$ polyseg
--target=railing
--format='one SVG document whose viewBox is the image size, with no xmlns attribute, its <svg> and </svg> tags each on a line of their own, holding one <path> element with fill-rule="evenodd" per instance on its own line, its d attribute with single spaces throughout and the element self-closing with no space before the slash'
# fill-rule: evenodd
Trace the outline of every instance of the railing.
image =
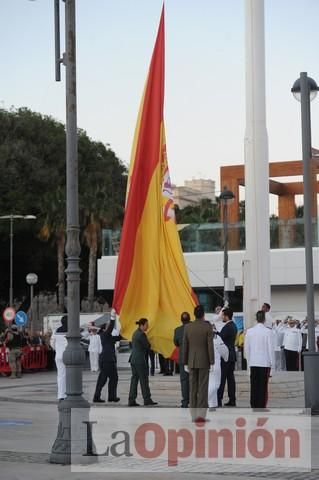
<svg viewBox="0 0 319 480">
<path fill-rule="evenodd" d="M 223 223 L 206 223 L 204 224 L 192 224 L 178 225 L 179 234 L 182 246 L 183 252 L 198 252 L 219 251 L 223 250 Z M 270 218 L 270 249 L 291 248 L 299 248 L 304 247 L 304 226 L 303 219 L 299 218 L 288 220 L 280 220 L 277 218 Z M 228 227 L 228 250 L 245 250 L 245 223 L 243 222 L 230 223 Z M 102 256 L 108 256 L 117 255 L 119 250 L 120 236 L 120 230 L 105 229 L 102 233 Z M 319 223 L 317 218 L 313 218 L 313 247 L 319 247 Z"/>
<path fill-rule="evenodd" d="M 27 346 L 21 348 L 21 364 L 23 370 L 34 370 L 45 369 L 47 365 L 47 350 L 48 350 L 46 346 L 39 346 L 31 347 Z M 0 347 L 0 374 L 5 373 L 10 373 L 11 371 L 9 363 L 9 350 L 5 347 Z"/>
</svg>

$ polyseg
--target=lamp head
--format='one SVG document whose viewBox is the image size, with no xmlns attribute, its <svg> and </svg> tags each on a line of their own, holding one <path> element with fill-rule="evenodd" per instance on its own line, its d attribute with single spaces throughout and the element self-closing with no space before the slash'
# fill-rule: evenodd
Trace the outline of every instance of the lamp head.
<svg viewBox="0 0 319 480">
<path fill-rule="evenodd" d="M 225 186 L 222 192 L 221 193 L 219 198 L 222 203 L 227 204 L 231 202 L 235 197 L 234 193 L 231 191 Z"/>
<path fill-rule="evenodd" d="M 315 81 L 311 77 L 307 77 L 309 89 L 309 97 L 311 102 L 316 96 L 318 91 L 318 87 Z M 291 91 L 296 100 L 300 102 L 301 100 L 301 89 L 300 78 L 294 82 L 292 89 L 291 87 Z"/>
</svg>

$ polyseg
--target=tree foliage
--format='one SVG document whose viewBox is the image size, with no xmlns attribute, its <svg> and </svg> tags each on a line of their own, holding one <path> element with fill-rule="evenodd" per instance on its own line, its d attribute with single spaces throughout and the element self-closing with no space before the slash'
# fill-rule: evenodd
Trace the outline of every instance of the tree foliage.
<svg viewBox="0 0 319 480">
<path fill-rule="evenodd" d="M 50 117 L 22 108 L 10 111 L 0 110 L 0 173 L 2 181 L 0 183 L 0 215 L 17 214 L 32 214 L 38 218 L 35 222 L 18 221 L 14 222 L 14 295 L 21 295 L 26 292 L 25 275 L 32 270 L 39 275 L 39 289 L 55 290 L 58 283 L 62 295 L 63 282 L 65 229 L 66 221 L 65 174 L 66 142 L 64 125 Z M 98 254 L 100 249 L 100 231 L 103 226 L 113 227 L 121 222 L 124 209 L 126 181 L 126 168 L 111 149 L 100 142 L 92 141 L 83 130 L 78 130 L 79 196 L 81 239 Z M 0 221 L 0 264 L 2 275 L 0 279 L 0 299 L 8 299 L 9 279 L 9 222 Z M 88 249 L 84 246 L 81 257 L 82 279 L 82 292 L 86 290 L 86 284 L 88 276 Z M 91 233 L 96 227 L 96 239 Z"/>
<path fill-rule="evenodd" d="M 190 205 L 185 207 L 182 209 L 175 205 L 176 221 L 179 224 L 189 224 L 212 223 L 220 221 L 220 208 L 218 203 L 213 203 L 209 198 L 204 198 L 196 205 Z"/>
</svg>

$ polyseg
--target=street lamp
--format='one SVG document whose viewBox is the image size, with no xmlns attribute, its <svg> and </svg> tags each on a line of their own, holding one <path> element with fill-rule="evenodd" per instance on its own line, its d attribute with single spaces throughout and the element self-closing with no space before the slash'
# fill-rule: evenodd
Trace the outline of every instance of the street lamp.
<svg viewBox="0 0 319 480">
<path fill-rule="evenodd" d="M 310 103 L 315 97 L 318 91 L 318 87 L 315 81 L 308 76 L 306 72 L 300 72 L 300 78 L 295 81 L 291 90 L 295 98 L 301 102 L 302 151 L 303 163 L 304 205 L 304 225 L 305 247 L 306 279 L 307 312 L 308 328 L 308 339 L 309 351 L 304 353 L 304 372 L 305 394 L 305 407 L 311 409 L 311 414 L 319 414 L 319 385 L 317 381 L 317 374 L 319 367 L 319 353 L 316 353 L 315 325 L 314 302 L 313 261 L 312 222 L 311 201 L 312 197 L 311 164 L 312 153 L 311 146 L 311 120 Z"/>
<path fill-rule="evenodd" d="M 228 205 L 234 200 L 235 196 L 233 192 L 229 190 L 225 185 L 224 189 L 220 195 L 219 199 L 223 207 L 223 220 L 224 242 L 224 266 L 223 270 L 224 276 L 224 305 L 228 306 L 229 302 L 229 293 L 230 287 L 229 289 L 228 268 Z"/>
<path fill-rule="evenodd" d="M 9 297 L 9 306 L 12 307 L 13 305 L 13 223 L 15 219 L 29 220 L 33 220 L 37 217 L 33 215 L 16 215 L 12 214 L 10 215 L 6 215 L 0 216 L 0 220 L 10 220 L 10 272 L 10 276 Z"/>
<path fill-rule="evenodd" d="M 33 289 L 35 284 L 37 284 L 38 280 L 38 276 L 34 273 L 29 273 L 26 277 L 26 281 L 30 287 L 30 311 L 29 318 L 31 329 L 31 333 L 33 333 L 33 326 L 34 322 L 33 311 Z"/>
<path fill-rule="evenodd" d="M 65 52 L 60 59 L 59 10 L 59 0 L 54 0 L 55 24 L 56 81 L 60 81 L 60 64 L 64 63 L 66 72 L 66 201 L 67 239 L 65 251 L 67 256 L 67 299 L 68 321 L 67 346 L 63 355 L 63 361 L 66 367 L 66 399 L 58 404 L 59 422 L 57 436 L 51 450 L 50 462 L 60 464 L 70 464 L 74 454 L 78 454 L 83 463 L 84 459 L 81 453 L 88 443 L 92 446 L 92 438 L 89 423 L 87 433 L 72 439 L 71 430 L 71 410 L 77 409 L 82 412 L 83 420 L 88 420 L 90 404 L 82 396 L 83 390 L 82 373 L 85 362 L 85 353 L 80 343 L 81 338 L 80 333 L 80 254 L 81 250 L 79 236 L 78 167 L 77 111 L 76 82 L 76 29 L 75 0 L 64 0 L 65 6 Z"/>
</svg>

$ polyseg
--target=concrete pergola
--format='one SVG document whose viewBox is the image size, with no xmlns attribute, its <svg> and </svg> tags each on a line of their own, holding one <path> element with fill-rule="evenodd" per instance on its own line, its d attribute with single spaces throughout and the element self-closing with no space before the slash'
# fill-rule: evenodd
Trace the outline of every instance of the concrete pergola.
<svg viewBox="0 0 319 480">
<path fill-rule="evenodd" d="M 304 186 L 302 181 L 292 182 L 285 182 L 273 180 L 273 178 L 280 177 L 285 177 L 302 176 L 303 172 L 303 168 L 302 161 L 298 160 L 291 161 L 269 162 L 269 192 L 278 196 L 278 214 L 279 220 L 290 220 L 295 218 L 295 195 L 303 195 L 304 191 Z M 228 217 L 229 223 L 235 223 L 239 221 L 239 186 L 245 186 L 245 165 L 221 166 L 220 173 L 220 182 L 221 188 L 227 187 L 234 193 L 235 197 L 234 202 L 228 206 Z M 313 149 L 312 166 L 312 217 L 317 218 L 317 195 L 319 192 L 319 180 L 316 179 L 319 172 L 319 150 Z"/>
</svg>

